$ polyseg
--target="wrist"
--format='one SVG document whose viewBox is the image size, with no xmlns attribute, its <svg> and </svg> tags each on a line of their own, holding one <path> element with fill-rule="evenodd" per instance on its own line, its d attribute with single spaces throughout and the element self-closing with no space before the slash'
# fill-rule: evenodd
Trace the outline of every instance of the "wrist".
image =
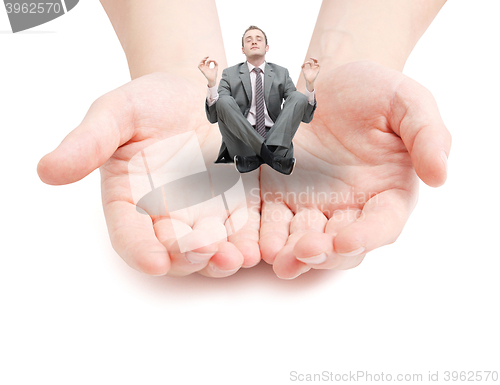
<svg viewBox="0 0 500 385">
<path fill-rule="evenodd" d="M 367 60 L 377 62 L 387 67 L 400 71 L 402 71 L 407 60 L 414 46 L 413 42 L 408 36 L 401 38 L 404 33 L 399 33 L 399 38 L 391 39 L 387 37 L 375 36 L 367 31 L 356 31 L 354 26 L 346 26 L 338 29 L 324 28 L 318 29 L 313 37 L 307 56 L 315 56 L 321 64 L 323 72 L 327 72 L 332 70 L 347 63 Z M 316 42 L 321 42 L 321 44 L 316 44 Z"/>
<path fill-rule="evenodd" d="M 126 55 L 132 79 L 154 72 L 165 72 L 184 77 L 204 87 L 207 81 L 201 76 L 197 67 L 201 58 L 206 57 L 208 52 L 218 59 L 219 64 L 225 67 L 226 63 L 222 37 L 215 1 L 207 0 L 202 2 L 195 0 L 184 0 L 180 2 L 172 0 L 151 1 L 131 0 L 100 0 L 111 22 Z M 191 12 L 195 7 L 198 12 Z"/>
<path fill-rule="evenodd" d="M 322 71 L 329 71 L 349 62 L 369 60 L 377 62 L 387 67 L 401 71 L 407 59 L 415 45 L 441 8 L 445 0 L 402 1 L 398 0 L 372 0 L 368 3 L 364 0 L 337 0 L 339 1 L 323 2 L 306 57 L 316 57 L 322 65 Z"/>
</svg>

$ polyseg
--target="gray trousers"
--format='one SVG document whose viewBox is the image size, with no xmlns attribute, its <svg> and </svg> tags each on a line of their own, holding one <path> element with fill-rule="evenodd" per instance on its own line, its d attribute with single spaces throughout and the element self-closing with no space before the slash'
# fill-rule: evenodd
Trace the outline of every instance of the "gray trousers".
<svg viewBox="0 0 500 385">
<path fill-rule="evenodd" d="M 288 97 L 283 105 L 282 111 L 268 132 L 265 138 L 258 134 L 242 113 L 234 98 L 230 96 L 220 96 L 216 103 L 216 107 L 218 119 L 218 123 L 222 138 L 225 143 L 231 159 L 236 155 L 246 156 L 259 155 L 263 143 L 269 146 L 278 146 L 274 154 L 289 158 L 293 157 L 293 145 L 292 140 L 303 118 L 308 105 L 308 101 L 306 96 L 298 91 L 293 91 Z"/>
</svg>

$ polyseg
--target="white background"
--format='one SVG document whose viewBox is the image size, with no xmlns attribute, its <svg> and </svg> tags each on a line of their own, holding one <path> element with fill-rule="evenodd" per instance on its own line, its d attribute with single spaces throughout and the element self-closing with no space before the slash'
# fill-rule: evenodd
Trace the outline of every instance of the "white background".
<svg viewBox="0 0 500 385">
<path fill-rule="evenodd" d="M 211 279 L 196 275 L 184 278 L 150 277 L 130 269 L 111 248 L 102 211 L 98 170 L 76 184 L 58 187 L 43 185 L 36 173 L 37 160 L 56 147 L 65 135 L 79 124 L 94 99 L 130 80 L 125 58 L 108 18 L 97 0 L 85 0 L 65 16 L 25 32 L 12 35 L 3 4 L 0 8 L 0 165 L 2 213 L 0 283 L 0 384 L 167 384 L 292 384 L 290 372 L 305 373 L 367 371 L 372 374 L 424 374 L 438 371 L 442 381 L 445 371 L 500 370 L 499 337 L 499 189 L 500 33 L 498 0 L 454 0 L 447 3 L 412 53 L 404 72 L 432 91 L 453 137 L 447 184 L 437 190 L 421 184 L 420 201 L 397 242 L 370 253 L 359 267 L 345 272 L 312 271 L 292 281 L 279 280 L 265 263 L 226 279 Z M 276 22 L 275 17 L 235 15 L 234 0 L 219 0 L 218 4 L 229 65 L 242 61 L 240 37 L 247 25 L 256 24 L 267 32 L 270 45 L 268 60 L 287 66 L 296 81 L 320 5 L 320 0 L 296 1 L 252 1 L 285 16 L 296 28 Z"/>
</svg>

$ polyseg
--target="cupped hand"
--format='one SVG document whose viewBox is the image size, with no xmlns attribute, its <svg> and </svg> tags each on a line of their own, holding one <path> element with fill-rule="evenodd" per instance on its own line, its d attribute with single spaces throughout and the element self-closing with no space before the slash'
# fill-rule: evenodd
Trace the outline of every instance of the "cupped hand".
<svg viewBox="0 0 500 385">
<path fill-rule="evenodd" d="M 165 73 L 153 73 L 134 80 L 102 96 L 94 102 L 80 125 L 68 135 L 56 149 L 42 158 L 38 166 L 39 177 L 46 183 L 56 185 L 76 182 L 100 166 L 103 207 L 112 245 L 120 256 L 131 266 L 140 271 L 153 275 L 185 275 L 195 272 L 214 277 L 230 276 L 241 267 L 251 267 L 260 261 L 258 238 L 260 215 L 259 183 L 257 173 L 244 175 L 243 181 L 232 165 L 213 165 L 221 141 L 217 126 L 209 123 L 202 108 L 207 88 L 181 77 Z"/>
<path fill-rule="evenodd" d="M 295 154 L 297 165 L 292 176 L 280 176 L 266 166 L 261 171 L 261 194 L 262 202 L 260 240 L 262 259 L 271 264 L 279 277 L 289 279 L 294 278 L 310 269 L 347 269 L 357 266 L 369 251 L 396 241 L 418 200 L 418 177 L 428 185 L 437 187 L 446 181 L 447 159 L 451 145 L 451 137 L 441 118 L 434 98 L 426 88 L 399 72 L 373 62 L 354 62 L 325 73 L 316 86 L 317 108 L 312 122 L 299 128 L 294 140 Z"/>
</svg>

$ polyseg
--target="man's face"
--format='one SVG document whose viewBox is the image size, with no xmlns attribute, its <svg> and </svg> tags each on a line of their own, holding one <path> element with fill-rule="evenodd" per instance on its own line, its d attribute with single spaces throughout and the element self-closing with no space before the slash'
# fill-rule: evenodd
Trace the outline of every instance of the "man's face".
<svg viewBox="0 0 500 385">
<path fill-rule="evenodd" d="M 246 32 L 243 39 L 244 44 L 242 48 L 242 52 L 246 55 L 247 59 L 249 58 L 253 58 L 261 56 L 265 56 L 266 52 L 269 50 L 269 46 L 265 44 L 265 39 L 264 35 L 261 31 L 257 29 L 253 29 Z"/>
</svg>

